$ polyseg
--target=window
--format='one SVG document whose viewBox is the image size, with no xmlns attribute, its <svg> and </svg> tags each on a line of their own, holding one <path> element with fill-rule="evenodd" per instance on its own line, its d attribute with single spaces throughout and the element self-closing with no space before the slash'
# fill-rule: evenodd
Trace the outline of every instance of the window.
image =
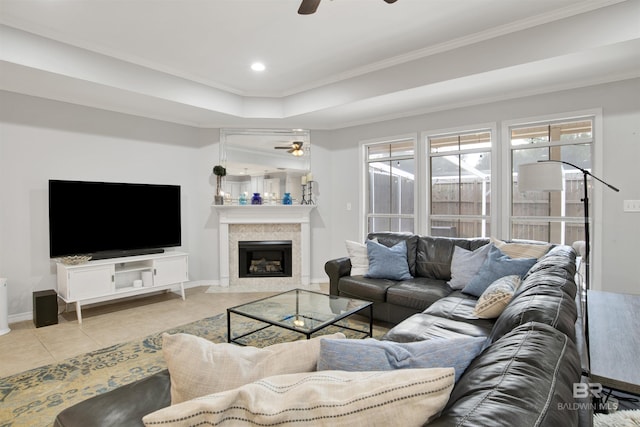
<svg viewBox="0 0 640 427">
<path fill-rule="evenodd" d="M 511 182 L 511 202 L 510 231 L 512 239 L 530 239 L 571 245 L 573 241 L 584 240 L 584 208 L 582 200 L 584 193 L 583 174 L 575 168 L 563 163 L 564 192 L 545 192 L 533 191 L 522 193 L 518 190 L 517 175 L 519 165 L 544 160 L 562 160 L 587 170 L 592 170 L 592 147 L 594 138 L 593 127 L 594 117 L 567 119 L 538 123 L 509 126 L 512 177 Z"/>
<path fill-rule="evenodd" d="M 435 236 L 462 237 L 485 237 L 490 235 L 491 189 L 491 164 L 492 132 L 488 130 L 478 130 L 469 132 L 427 136 L 429 167 L 430 195 L 429 202 L 429 217 L 430 235 Z"/>
<path fill-rule="evenodd" d="M 415 147 L 414 139 L 404 139 L 392 141 L 364 144 L 367 169 L 367 214 L 367 233 L 382 231 L 397 231 L 414 232 L 415 222 L 414 208 L 415 180 Z"/>
</svg>

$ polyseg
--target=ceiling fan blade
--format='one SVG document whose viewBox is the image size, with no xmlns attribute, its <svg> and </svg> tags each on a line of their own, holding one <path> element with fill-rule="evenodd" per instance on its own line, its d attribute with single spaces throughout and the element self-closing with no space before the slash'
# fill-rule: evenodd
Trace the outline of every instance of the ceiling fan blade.
<svg viewBox="0 0 640 427">
<path fill-rule="evenodd" d="M 298 14 L 305 15 L 311 14 L 315 13 L 319 5 L 320 1 L 321 0 L 302 0 L 302 1 L 298 10 Z"/>
<path fill-rule="evenodd" d="M 288 150 L 287 149 L 287 153 L 292 153 L 297 150 L 296 148 L 292 148 Z"/>
<path fill-rule="evenodd" d="M 274 147 L 274 149 L 287 149 L 287 150 L 291 148 L 292 147 L 286 146 L 288 147 Z"/>
</svg>

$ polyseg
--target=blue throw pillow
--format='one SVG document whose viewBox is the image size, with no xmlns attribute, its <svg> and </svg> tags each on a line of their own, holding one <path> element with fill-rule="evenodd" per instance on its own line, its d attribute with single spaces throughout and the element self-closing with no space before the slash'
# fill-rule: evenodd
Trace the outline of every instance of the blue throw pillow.
<svg viewBox="0 0 640 427">
<path fill-rule="evenodd" d="M 369 278 L 399 280 L 407 280 L 412 278 L 409 270 L 407 256 L 407 248 L 405 240 L 399 243 L 390 248 L 371 240 L 366 241 L 369 265 L 368 272 L 363 276 Z"/>
<path fill-rule="evenodd" d="M 435 339 L 406 343 L 400 343 L 389 341 L 380 341 L 372 338 L 364 339 L 321 339 L 317 370 L 375 371 L 402 369 L 450 367 L 455 368 L 455 381 L 457 381 L 471 362 L 481 351 L 486 340 L 484 337 L 463 337 L 450 339 Z"/>
<path fill-rule="evenodd" d="M 476 275 L 462 290 L 462 292 L 473 296 L 480 297 L 487 288 L 495 281 L 505 276 L 513 275 L 517 275 L 522 278 L 537 261 L 537 258 L 523 258 L 513 259 L 501 252 L 498 248 L 491 244 L 487 258 Z"/>
</svg>

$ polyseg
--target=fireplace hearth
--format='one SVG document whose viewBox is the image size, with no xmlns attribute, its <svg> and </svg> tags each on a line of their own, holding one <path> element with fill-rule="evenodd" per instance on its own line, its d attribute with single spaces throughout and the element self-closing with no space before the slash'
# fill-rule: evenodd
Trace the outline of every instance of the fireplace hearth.
<svg viewBox="0 0 640 427">
<path fill-rule="evenodd" d="M 292 241 L 289 240 L 279 241 L 266 240 L 268 241 L 238 241 L 238 262 L 239 260 L 238 270 L 240 278 L 263 277 L 292 277 Z"/>
</svg>

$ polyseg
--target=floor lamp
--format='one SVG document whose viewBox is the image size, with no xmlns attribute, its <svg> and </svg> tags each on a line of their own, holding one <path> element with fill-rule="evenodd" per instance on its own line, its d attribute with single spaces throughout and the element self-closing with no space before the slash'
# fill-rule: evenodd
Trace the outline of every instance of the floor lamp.
<svg viewBox="0 0 640 427">
<path fill-rule="evenodd" d="M 583 329 L 587 352 L 589 351 L 589 343 L 587 311 L 587 305 L 588 291 L 590 287 L 590 266 L 589 262 L 590 248 L 588 197 L 587 176 L 590 176 L 606 185 L 614 191 L 619 192 L 619 189 L 594 176 L 590 172 L 571 163 L 559 160 L 540 160 L 536 163 L 520 164 L 518 172 L 518 188 L 520 192 L 529 191 L 563 191 L 563 185 L 562 164 L 569 165 L 583 173 L 583 179 L 584 195 L 582 201 L 584 203 L 585 251 L 582 261 L 585 266 L 585 282 L 583 320 Z"/>
<path fill-rule="evenodd" d="M 587 292 L 590 288 L 590 249 L 589 216 L 589 208 L 587 176 L 591 176 L 613 190 L 619 193 L 619 189 L 607 183 L 601 179 L 593 175 L 588 171 L 573 164 L 565 161 L 557 160 L 540 160 L 536 163 L 523 164 L 519 166 L 518 177 L 518 187 L 520 192 L 529 191 L 562 191 L 563 187 L 562 164 L 569 165 L 583 173 L 583 181 L 584 195 L 581 200 L 584 205 L 584 223 L 585 253 L 582 261 L 585 266 L 585 289 Z"/>
</svg>

